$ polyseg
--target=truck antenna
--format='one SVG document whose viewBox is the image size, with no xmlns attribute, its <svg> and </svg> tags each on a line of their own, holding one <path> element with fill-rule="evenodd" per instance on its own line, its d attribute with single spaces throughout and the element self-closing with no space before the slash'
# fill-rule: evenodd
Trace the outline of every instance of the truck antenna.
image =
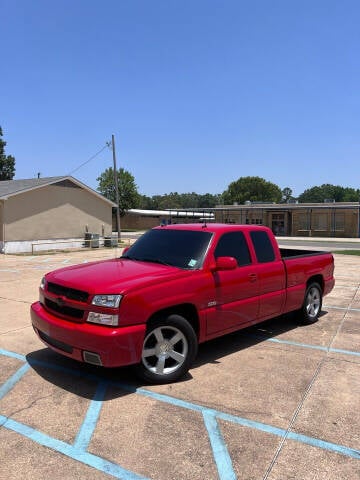
<svg viewBox="0 0 360 480">
<path fill-rule="evenodd" d="M 203 216 L 204 220 L 202 228 L 207 228 L 207 225 L 205 213 L 203 210 Z"/>
</svg>

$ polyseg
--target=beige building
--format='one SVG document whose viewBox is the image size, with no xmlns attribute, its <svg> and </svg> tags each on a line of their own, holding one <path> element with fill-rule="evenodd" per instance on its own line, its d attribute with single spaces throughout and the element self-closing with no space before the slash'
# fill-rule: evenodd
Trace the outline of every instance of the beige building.
<svg viewBox="0 0 360 480">
<path fill-rule="evenodd" d="M 281 236 L 287 236 L 356 238 L 360 237 L 360 202 L 342 202 L 334 203 L 283 204 L 261 204 L 255 203 L 244 205 L 235 205 L 218 207 L 214 210 L 216 222 L 224 223 L 251 224 L 256 224 L 265 225 L 271 228 L 275 235 Z"/>
<path fill-rule="evenodd" d="M 89 232 L 108 237 L 112 232 L 112 209 L 115 204 L 71 176 L 22 180 L 0 181 L 0 251 L 4 253 L 12 253 L 29 251 L 42 249 L 38 246 L 52 243 L 58 247 L 66 243 L 77 243 L 84 238 L 85 233 Z"/>
</svg>

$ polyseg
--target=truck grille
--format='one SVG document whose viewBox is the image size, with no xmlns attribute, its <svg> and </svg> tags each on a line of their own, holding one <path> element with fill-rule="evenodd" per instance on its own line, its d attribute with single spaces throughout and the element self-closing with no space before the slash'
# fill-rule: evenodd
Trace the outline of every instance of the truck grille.
<svg viewBox="0 0 360 480">
<path fill-rule="evenodd" d="M 52 293 L 56 295 L 62 296 L 72 300 L 74 300 L 85 303 L 87 302 L 89 295 L 87 292 L 75 289 L 70 288 L 50 282 L 47 285 L 47 290 Z"/>
<path fill-rule="evenodd" d="M 61 306 L 47 298 L 45 298 L 45 305 L 48 309 L 60 314 L 66 317 L 70 317 L 72 319 L 82 320 L 84 313 L 84 311 L 82 310 L 67 306 Z"/>
</svg>

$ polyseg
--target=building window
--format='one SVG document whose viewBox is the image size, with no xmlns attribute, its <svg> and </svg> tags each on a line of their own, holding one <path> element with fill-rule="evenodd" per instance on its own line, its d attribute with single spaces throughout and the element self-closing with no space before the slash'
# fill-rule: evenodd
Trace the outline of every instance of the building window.
<svg viewBox="0 0 360 480">
<path fill-rule="evenodd" d="M 317 213 L 319 214 L 314 214 L 313 221 L 313 229 L 319 231 L 326 231 L 328 228 L 328 221 L 327 214 L 325 213 Z"/>
<path fill-rule="evenodd" d="M 298 230 L 309 230 L 308 219 L 308 214 L 306 213 L 300 213 L 298 216 Z"/>
<path fill-rule="evenodd" d="M 345 229 L 345 215 L 342 213 L 335 213 L 335 231 L 344 231 Z"/>
<path fill-rule="evenodd" d="M 258 225 L 262 225 L 263 223 L 263 222 L 262 218 L 246 218 L 246 224 Z"/>
</svg>

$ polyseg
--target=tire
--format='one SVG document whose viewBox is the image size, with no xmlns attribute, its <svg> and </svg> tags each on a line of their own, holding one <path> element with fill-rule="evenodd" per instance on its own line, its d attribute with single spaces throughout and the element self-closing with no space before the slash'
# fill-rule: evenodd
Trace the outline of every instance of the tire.
<svg viewBox="0 0 360 480">
<path fill-rule="evenodd" d="M 186 319 L 179 315 L 173 314 L 166 318 L 157 320 L 150 323 L 146 333 L 143 345 L 141 362 L 135 366 L 136 374 L 143 380 L 149 383 L 161 384 L 174 382 L 185 374 L 189 369 L 196 356 L 198 345 L 197 338 L 193 328 Z"/>
<path fill-rule="evenodd" d="M 303 305 L 299 313 L 300 313 L 301 322 L 306 325 L 314 323 L 317 321 L 321 312 L 322 304 L 322 290 L 319 284 L 314 282 L 307 287 L 304 299 Z"/>
</svg>

